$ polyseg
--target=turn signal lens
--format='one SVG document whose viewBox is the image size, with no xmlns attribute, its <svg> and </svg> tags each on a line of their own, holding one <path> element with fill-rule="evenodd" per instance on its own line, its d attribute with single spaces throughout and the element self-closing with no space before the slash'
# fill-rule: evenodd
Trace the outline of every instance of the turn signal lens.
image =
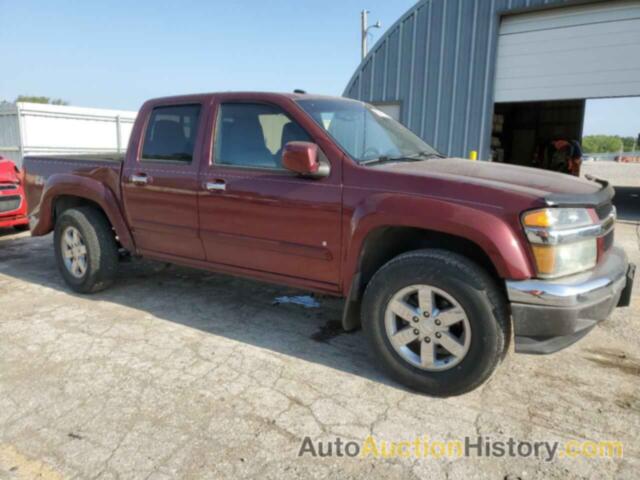
<svg viewBox="0 0 640 480">
<path fill-rule="evenodd" d="M 562 229 L 563 228 L 572 228 L 593 225 L 598 217 L 592 215 L 590 210 L 582 208 L 548 208 L 546 209 L 536 210 L 526 213 L 523 217 L 523 223 L 525 227 L 554 228 Z"/>
<path fill-rule="evenodd" d="M 555 262 L 555 249 L 553 246 L 539 245 L 532 245 L 533 254 L 535 258 L 538 273 L 542 275 L 550 275 L 554 272 Z"/>
<path fill-rule="evenodd" d="M 548 209 L 547 209 L 530 212 L 524 215 L 523 220 L 523 225 L 531 227 L 548 227 L 552 226 L 552 221 Z"/>
</svg>

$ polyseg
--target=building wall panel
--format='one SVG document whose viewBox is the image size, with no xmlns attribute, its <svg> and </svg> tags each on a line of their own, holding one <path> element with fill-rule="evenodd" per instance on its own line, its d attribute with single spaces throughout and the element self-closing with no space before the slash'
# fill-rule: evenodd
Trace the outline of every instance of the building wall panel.
<svg viewBox="0 0 640 480">
<path fill-rule="evenodd" d="M 396 92 L 398 76 L 397 74 L 399 66 L 399 48 L 400 28 L 398 27 L 392 30 L 389 36 L 388 41 L 384 42 L 387 46 L 387 66 L 385 74 L 385 78 L 386 82 L 384 95 L 382 98 L 383 101 L 390 101 L 396 99 Z"/>
<path fill-rule="evenodd" d="M 423 82 L 425 85 L 422 97 L 423 101 L 423 109 L 425 116 L 421 132 L 415 130 L 415 133 L 420 134 L 430 143 L 433 144 L 433 137 L 438 119 L 437 102 L 439 93 L 440 77 L 440 66 L 444 60 L 442 53 L 443 49 L 443 24 L 440 20 L 444 14 L 444 3 L 440 2 L 430 2 L 430 23 L 428 27 L 429 43 L 430 44 L 428 62 L 424 74 Z M 420 82 L 415 83 L 419 89 Z"/>
<path fill-rule="evenodd" d="M 424 5 L 416 10 L 416 36 L 413 72 L 411 80 L 412 88 L 411 111 L 411 117 L 408 122 L 414 130 L 419 131 L 420 124 L 423 113 L 423 104 L 419 89 L 413 87 L 417 83 L 423 81 L 424 77 L 424 72 L 426 65 L 426 61 L 428 45 L 427 31 L 429 10 L 427 5 Z"/>
<path fill-rule="evenodd" d="M 405 19 L 402 25 L 402 31 L 400 53 L 399 96 L 398 98 L 407 99 L 403 102 L 402 115 L 402 123 L 408 124 L 411 114 L 411 97 L 413 93 L 412 89 L 411 74 L 413 69 L 415 45 L 413 36 L 415 11 L 409 17 Z"/>
</svg>

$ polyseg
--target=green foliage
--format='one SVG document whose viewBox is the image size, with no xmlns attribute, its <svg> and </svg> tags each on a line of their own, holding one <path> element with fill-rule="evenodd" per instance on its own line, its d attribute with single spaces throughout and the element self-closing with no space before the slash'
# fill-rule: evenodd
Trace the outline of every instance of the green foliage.
<svg viewBox="0 0 640 480">
<path fill-rule="evenodd" d="M 40 96 L 19 95 L 14 102 L 23 102 L 36 103 L 58 105 L 68 105 L 68 102 L 61 99 L 51 99 L 50 97 Z"/>
<path fill-rule="evenodd" d="M 636 145 L 636 141 L 637 139 L 633 137 L 623 137 L 622 140 L 623 144 L 623 148 L 625 152 L 630 152 L 634 150 L 634 145 L 636 150 L 640 149 L 640 145 Z"/>
<path fill-rule="evenodd" d="M 606 135 L 590 135 L 583 138 L 582 146 L 585 153 L 611 153 L 620 152 L 624 147 L 623 151 L 628 152 L 633 150 L 635 139 L 632 137 L 625 137 Z M 637 150 L 640 146 L 636 146 Z"/>
</svg>

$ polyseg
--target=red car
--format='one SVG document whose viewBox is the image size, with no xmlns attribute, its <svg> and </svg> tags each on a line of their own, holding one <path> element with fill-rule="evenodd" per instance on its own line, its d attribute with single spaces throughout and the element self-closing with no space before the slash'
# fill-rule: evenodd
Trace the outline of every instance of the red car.
<svg viewBox="0 0 640 480">
<path fill-rule="evenodd" d="M 18 230 L 28 230 L 29 227 L 28 222 L 26 200 L 20 171 L 14 163 L 10 160 L 0 157 L 0 228 L 6 228 L 13 227 Z"/>
</svg>

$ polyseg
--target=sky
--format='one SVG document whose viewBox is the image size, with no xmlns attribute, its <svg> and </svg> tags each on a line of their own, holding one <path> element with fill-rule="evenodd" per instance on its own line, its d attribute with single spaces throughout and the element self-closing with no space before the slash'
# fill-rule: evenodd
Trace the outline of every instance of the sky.
<svg viewBox="0 0 640 480">
<path fill-rule="evenodd" d="M 166 2 L 161 0 L 97 1 L 66 1 L 0 0 L 0 55 L 2 70 L 0 77 L 0 99 L 13 100 L 20 94 L 38 95 L 64 99 L 74 105 L 135 110 L 148 98 L 175 94 L 235 90 L 291 91 L 298 88 L 317 93 L 341 95 L 360 60 L 360 12 L 365 5 L 371 12 L 371 21 L 381 20 L 387 28 L 414 4 L 416 0 L 222 0 Z M 373 30 L 372 41 L 379 38 L 383 30 Z"/>
<path fill-rule="evenodd" d="M 360 11 L 365 7 L 370 10 L 371 23 L 381 19 L 383 30 L 373 30 L 370 47 L 390 25 L 414 4 L 415 0 L 220 0 L 196 1 L 130 0 L 72 1 L 0 0 L 0 56 L 2 68 L 0 76 L 0 100 L 13 100 L 20 94 L 60 98 L 78 106 L 137 110 L 147 98 L 186 93 L 238 90 L 290 91 L 299 88 L 316 93 L 340 95 L 360 62 Z M 588 101 L 584 134 L 600 133 L 636 136 L 640 131 L 640 99 Z"/>
<path fill-rule="evenodd" d="M 635 97 L 631 98 L 606 99 L 598 100 L 589 100 L 586 105 L 583 135 L 599 134 L 608 135 L 615 135 L 637 137 L 640 133 L 640 98 Z"/>
</svg>

